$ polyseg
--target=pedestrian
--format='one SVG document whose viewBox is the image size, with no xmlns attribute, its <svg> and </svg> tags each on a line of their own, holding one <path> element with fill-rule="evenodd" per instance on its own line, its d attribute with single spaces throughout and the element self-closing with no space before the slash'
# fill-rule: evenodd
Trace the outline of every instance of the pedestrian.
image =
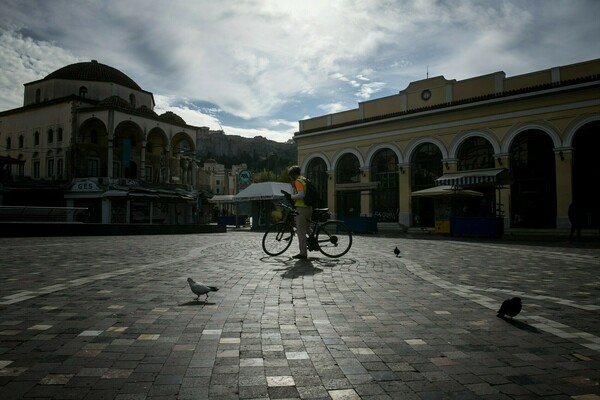
<svg viewBox="0 0 600 400">
<path fill-rule="evenodd" d="M 299 166 L 295 165 L 288 168 L 288 173 L 293 182 L 292 184 L 293 192 L 291 196 L 286 196 L 289 200 L 293 201 L 295 207 L 298 214 L 295 218 L 296 232 L 298 237 L 299 247 L 299 253 L 292 257 L 296 259 L 307 259 L 307 235 L 309 226 L 309 222 L 312 214 L 312 207 L 306 205 L 304 201 L 307 186 L 305 177 L 301 175 L 301 170 Z"/>
<path fill-rule="evenodd" d="M 568 211 L 568 215 L 571 225 L 570 236 L 568 237 L 572 240 L 575 233 L 577 240 L 581 239 L 581 233 L 582 227 L 584 220 L 584 211 L 581 207 L 581 205 L 574 201 L 570 205 Z"/>
</svg>

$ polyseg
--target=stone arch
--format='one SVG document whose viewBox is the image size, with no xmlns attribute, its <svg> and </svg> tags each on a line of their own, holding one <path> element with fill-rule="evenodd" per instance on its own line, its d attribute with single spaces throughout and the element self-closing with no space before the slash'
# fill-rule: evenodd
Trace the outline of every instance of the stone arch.
<svg viewBox="0 0 600 400">
<path fill-rule="evenodd" d="M 327 167 L 327 170 L 331 170 L 333 168 L 331 163 L 329 159 L 324 153 L 319 152 L 315 153 L 312 153 L 302 161 L 301 170 L 305 173 L 308 166 L 309 166 L 310 162 L 317 158 L 322 158 L 325 163 Z"/>
<path fill-rule="evenodd" d="M 85 120 L 80 124 L 78 132 L 78 142 L 85 144 L 92 144 L 92 131 L 96 131 L 100 138 L 106 138 L 108 141 L 108 135 L 107 128 L 104 122 L 100 118 L 92 117 Z"/>
<path fill-rule="evenodd" d="M 448 158 L 448 151 L 446 147 L 442 141 L 434 137 L 424 137 L 411 141 L 407 147 L 406 152 L 406 160 L 411 160 L 414 152 L 420 145 L 428 143 L 435 144 L 433 145 L 437 146 L 442 154 L 442 159 Z"/>
<path fill-rule="evenodd" d="M 144 137 L 144 133 L 141 127 L 136 123 L 129 120 L 120 122 L 115 128 L 114 133 L 113 148 L 114 160 L 120 160 L 121 164 L 121 169 L 120 174 L 122 177 L 136 179 L 143 175 L 139 169 L 141 165 L 142 145 Z"/>
<path fill-rule="evenodd" d="M 501 152 L 500 144 L 494 134 L 490 132 L 484 131 L 470 131 L 458 134 L 457 134 L 451 143 L 449 152 L 448 156 L 451 158 L 456 158 L 458 151 L 463 143 L 470 138 L 475 137 L 481 137 L 487 140 L 492 146 L 496 155 Z"/>
<path fill-rule="evenodd" d="M 365 165 L 371 165 L 374 156 L 379 150 L 386 149 L 392 150 L 395 154 L 398 160 L 398 164 L 404 163 L 404 159 L 401 151 L 398 146 L 393 143 L 381 143 L 372 146 L 368 151 L 365 158 Z"/>
<path fill-rule="evenodd" d="M 145 150 L 146 154 L 145 159 L 145 166 L 150 168 L 148 176 L 144 177 L 152 182 L 165 182 L 167 179 L 166 169 L 167 163 L 166 159 L 169 146 L 169 140 L 165 132 L 160 127 L 156 127 L 147 132 L 146 138 L 146 145 Z"/>
<path fill-rule="evenodd" d="M 171 175 L 171 179 L 183 184 L 189 184 L 193 183 L 195 154 L 196 150 L 195 144 L 191 137 L 186 132 L 179 132 L 172 137 L 171 144 L 171 154 L 169 168 Z"/>
<path fill-rule="evenodd" d="M 587 116 L 579 117 L 573 120 L 567 127 L 564 132 L 563 140 L 562 145 L 564 147 L 573 147 L 573 140 L 575 135 L 579 130 L 581 128 L 587 124 L 596 121 L 600 121 L 600 115 L 591 115 Z"/>
<path fill-rule="evenodd" d="M 189 149 L 194 154 L 196 150 L 196 146 L 193 139 L 185 132 L 178 132 L 171 138 L 170 143 L 170 149 L 174 156 L 176 151 L 181 150 Z"/>
<path fill-rule="evenodd" d="M 334 156 L 332 163 L 333 168 L 337 168 L 337 163 L 339 162 L 340 158 L 349 153 L 355 155 L 357 158 L 359 162 L 359 168 L 362 168 L 361 169 L 365 167 L 364 159 L 361 153 L 357 150 L 353 148 L 346 148 L 338 151 Z"/>
<path fill-rule="evenodd" d="M 511 128 L 507 133 L 501 147 L 501 153 L 508 153 L 515 138 L 521 133 L 528 130 L 539 130 L 544 132 L 549 135 L 552 141 L 555 148 L 561 147 L 562 142 L 559 135 L 558 131 L 554 126 L 547 122 L 544 121 L 534 122 L 516 125 Z"/>
</svg>

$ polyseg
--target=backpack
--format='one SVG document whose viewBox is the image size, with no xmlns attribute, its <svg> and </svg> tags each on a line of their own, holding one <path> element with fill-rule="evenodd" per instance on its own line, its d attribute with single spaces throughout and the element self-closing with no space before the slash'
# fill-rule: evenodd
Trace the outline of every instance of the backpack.
<svg viewBox="0 0 600 400">
<path fill-rule="evenodd" d="M 319 200 L 319 195 L 318 190 L 314 184 L 307 177 L 305 180 L 305 190 L 304 203 L 308 206 L 312 207 L 316 206 L 320 199 Z"/>
</svg>

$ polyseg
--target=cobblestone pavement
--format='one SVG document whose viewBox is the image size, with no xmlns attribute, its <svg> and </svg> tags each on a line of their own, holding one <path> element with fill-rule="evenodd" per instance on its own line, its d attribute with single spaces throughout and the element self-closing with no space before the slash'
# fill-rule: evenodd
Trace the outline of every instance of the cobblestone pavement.
<svg viewBox="0 0 600 400">
<path fill-rule="evenodd" d="M 391 237 L 372 235 L 356 236 L 351 252 L 340 259 L 329 259 L 313 251 L 309 260 L 291 260 L 296 246 L 280 257 L 268 257 L 261 251 L 261 233 L 232 231 L 222 234 L 161 236 L 0 238 L 0 399 L 244 399 L 259 398 L 348 399 L 600 399 L 600 251 L 597 246 L 577 246 L 559 241 L 534 243 Z M 497 318 L 495 314 L 502 300 L 516 295 L 523 299 L 524 309 L 513 321 Z M 221 289 L 196 302 L 186 282 L 188 276 Z M 396 245 L 402 250 L 398 258 L 392 252 Z"/>
</svg>

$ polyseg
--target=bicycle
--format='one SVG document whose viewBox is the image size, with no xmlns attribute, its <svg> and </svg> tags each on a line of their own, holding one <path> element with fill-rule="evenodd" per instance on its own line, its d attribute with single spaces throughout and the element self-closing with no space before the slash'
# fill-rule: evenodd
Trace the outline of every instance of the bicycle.
<svg viewBox="0 0 600 400">
<path fill-rule="evenodd" d="M 307 238 L 307 249 L 310 251 L 319 251 L 327 257 L 335 258 L 340 257 L 347 253 L 350 249 L 352 244 L 352 233 L 342 221 L 329 219 L 331 215 L 328 208 L 314 208 L 312 214 L 309 227 L 310 233 Z M 285 220 L 272 224 L 265 233 L 262 240 L 262 247 L 265 253 L 271 256 L 277 256 L 283 253 L 291 246 L 295 233 L 294 217 L 298 214 L 295 208 L 279 201 L 279 204 L 286 212 Z"/>
</svg>

